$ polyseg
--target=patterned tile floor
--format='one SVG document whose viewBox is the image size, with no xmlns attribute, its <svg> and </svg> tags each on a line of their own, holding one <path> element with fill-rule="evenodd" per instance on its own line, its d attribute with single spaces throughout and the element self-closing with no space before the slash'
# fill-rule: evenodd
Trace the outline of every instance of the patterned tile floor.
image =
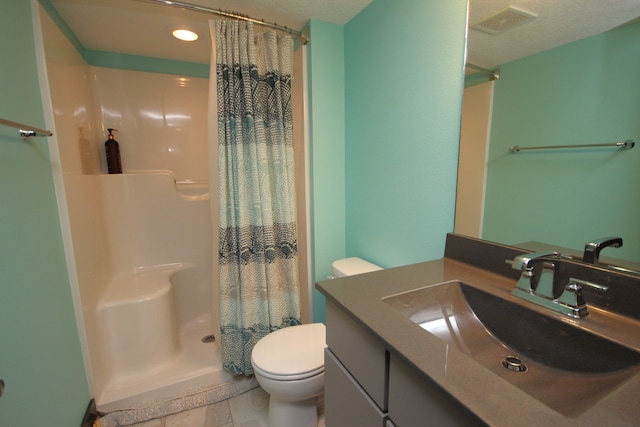
<svg viewBox="0 0 640 427">
<path fill-rule="evenodd" d="M 261 387 L 252 390 L 228 400 L 216 403 L 211 405 L 193 409 L 179 413 L 133 425 L 132 427 L 267 427 L 268 401 L 268 395 Z M 324 418 L 321 410 L 320 420 L 318 426 L 324 427 Z M 320 407 L 324 406 L 321 401 Z"/>
</svg>

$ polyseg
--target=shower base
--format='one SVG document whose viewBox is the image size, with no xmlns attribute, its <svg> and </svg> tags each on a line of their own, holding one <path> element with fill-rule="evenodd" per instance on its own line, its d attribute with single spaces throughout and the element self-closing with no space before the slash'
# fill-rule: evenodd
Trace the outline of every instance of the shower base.
<svg viewBox="0 0 640 427">
<path fill-rule="evenodd" d="M 203 342 L 203 338 L 213 334 L 210 315 L 206 315 L 192 321 L 180 330 L 178 336 L 180 349 L 174 357 L 165 363 L 142 375 L 114 378 L 107 383 L 102 392 L 96 399 L 98 411 L 104 413 L 116 411 L 139 410 L 159 405 L 177 398 L 199 393 L 236 381 L 234 377 L 222 368 L 221 353 L 217 342 Z"/>
</svg>

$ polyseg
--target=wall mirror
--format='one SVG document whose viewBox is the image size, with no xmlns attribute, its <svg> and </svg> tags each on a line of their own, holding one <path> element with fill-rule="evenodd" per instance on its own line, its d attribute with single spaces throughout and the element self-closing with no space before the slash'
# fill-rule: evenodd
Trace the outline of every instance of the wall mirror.
<svg viewBox="0 0 640 427">
<path fill-rule="evenodd" d="M 502 76 L 493 83 L 488 99 L 496 107 L 486 112 L 485 131 L 472 131 L 475 137 L 484 135 L 488 149 L 473 157 L 483 160 L 479 180 L 463 165 L 459 173 L 482 187 L 470 189 L 470 194 L 457 198 L 474 201 L 476 207 L 456 207 L 457 214 L 465 213 L 476 229 L 460 233 L 509 244 L 539 241 L 581 252 L 587 240 L 618 234 L 624 239 L 623 248 L 607 250 L 603 254 L 640 263 L 640 222 L 631 216 L 640 209 L 635 183 L 640 182 L 640 146 L 624 154 L 610 151 L 586 152 L 546 152 L 509 155 L 504 146 L 494 148 L 495 138 L 508 145 L 540 145 L 609 142 L 631 139 L 640 140 L 639 103 L 622 115 L 607 107 L 619 96 L 627 106 L 640 98 L 639 82 L 632 88 L 612 87 L 621 80 L 618 69 L 627 67 L 607 60 L 604 50 L 607 40 L 597 40 L 602 46 L 592 54 L 596 67 L 579 67 L 561 76 L 572 75 L 571 81 L 595 76 L 608 81 L 609 87 L 603 88 L 595 83 L 579 97 L 566 95 L 572 102 L 565 105 L 550 100 L 546 107 L 530 112 L 526 100 L 537 94 L 536 102 L 545 97 L 537 90 L 541 80 L 549 82 L 552 89 L 564 84 L 556 80 L 561 74 L 549 68 L 538 69 L 534 60 L 529 66 L 526 59 L 605 34 L 626 24 L 630 28 L 640 15 L 640 3 L 636 0 L 576 0 L 559 2 L 555 0 L 470 0 L 469 23 L 475 25 L 487 18 L 483 30 L 469 29 L 467 63 L 468 80 L 479 79 L 488 80 L 486 73 L 476 71 L 478 67 L 490 71 L 500 67 Z M 207 36 L 188 49 L 182 48 L 169 57 L 171 39 L 158 40 L 148 28 L 162 24 L 162 30 L 178 21 L 187 23 L 207 34 L 206 16 L 131 0 L 51 0 L 66 22 L 74 22 L 73 29 L 87 48 L 98 51 L 118 51 L 133 55 L 155 56 L 207 65 L 210 48 Z M 259 10 L 241 10 L 298 29 L 303 21 L 281 20 L 276 11 L 264 8 Z M 132 44 L 128 31 L 113 31 L 116 22 L 118 28 L 134 27 L 137 40 Z M 525 111 L 518 117 L 499 118 L 502 110 Z M 359 11 L 369 0 L 343 2 Z M 537 85 L 522 84 L 529 74 L 538 77 Z M 517 93 L 505 101 L 506 92 L 514 86 L 521 90 Z M 219 0 L 220 8 L 233 8 L 232 0 Z M 547 65 L 564 65 L 547 58 Z M 547 116 L 554 116 L 555 122 L 550 126 Z M 505 16 L 493 17 L 497 12 L 508 12 Z M 456 232 L 461 223 L 456 218 Z M 639 32 L 629 31 L 631 38 Z"/>
<path fill-rule="evenodd" d="M 640 65 L 640 3 L 634 0 L 532 1 L 470 0 L 465 100 L 463 109 L 462 144 L 468 139 L 475 150 L 468 155 L 476 166 L 463 165 L 463 148 L 460 156 L 459 185 L 466 180 L 467 190 L 459 188 L 456 212 L 456 232 L 512 245 L 534 242 L 544 242 L 580 256 L 587 241 L 606 236 L 623 237 L 623 247 L 604 250 L 602 260 L 626 266 L 640 266 L 640 226 L 634 216 L 640 207 L 640 148 L 625 150 L 610 148 L 557 149 L 510 153 L 509 146 L 550 146 L 607 143 L 640 139 L 640 80 L 636 71 Z M 499 68 L 499 79 L 489 82 L 491 71 Z M 470 116 L 481 123 L 467 124 Z"/>
</svg>

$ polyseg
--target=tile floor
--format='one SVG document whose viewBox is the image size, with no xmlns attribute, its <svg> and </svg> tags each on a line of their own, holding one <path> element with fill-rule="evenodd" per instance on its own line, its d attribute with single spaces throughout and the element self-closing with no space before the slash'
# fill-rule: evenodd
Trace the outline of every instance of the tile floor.
<svg viewBox="0 0 640 427">
<path fill-rule="evenodd" d="M 259 387 L 245 393 L 227 400 L 210 405 L 194 409 L 133 425 L 132 427 L 268 427 L 268 394 Z M 324 418 L 322 408 L 318 427 L 324 427 Z M 319 407 L 323 407 L 322 401 Z"/>
</svg>

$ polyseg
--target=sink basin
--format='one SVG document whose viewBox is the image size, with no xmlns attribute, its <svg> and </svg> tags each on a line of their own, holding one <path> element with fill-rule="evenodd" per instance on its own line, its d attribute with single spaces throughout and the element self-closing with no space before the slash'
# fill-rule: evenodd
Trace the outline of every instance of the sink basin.
<svg viewBox="0 0 640 427">
<path fill-rule="evenodd" d="M 382 299 L 401 314 L 428 332 L 454 347 L 485 367 L 551 408 L 566 416 L 577 416 L 622 384 L 640 367 L 640 352 L 579 328 L 575 324 L 542 314 L 526 307 L 526 303 L 520 304 L 457 281 L 451 281 L 387 297 Z"/>
</svg>

